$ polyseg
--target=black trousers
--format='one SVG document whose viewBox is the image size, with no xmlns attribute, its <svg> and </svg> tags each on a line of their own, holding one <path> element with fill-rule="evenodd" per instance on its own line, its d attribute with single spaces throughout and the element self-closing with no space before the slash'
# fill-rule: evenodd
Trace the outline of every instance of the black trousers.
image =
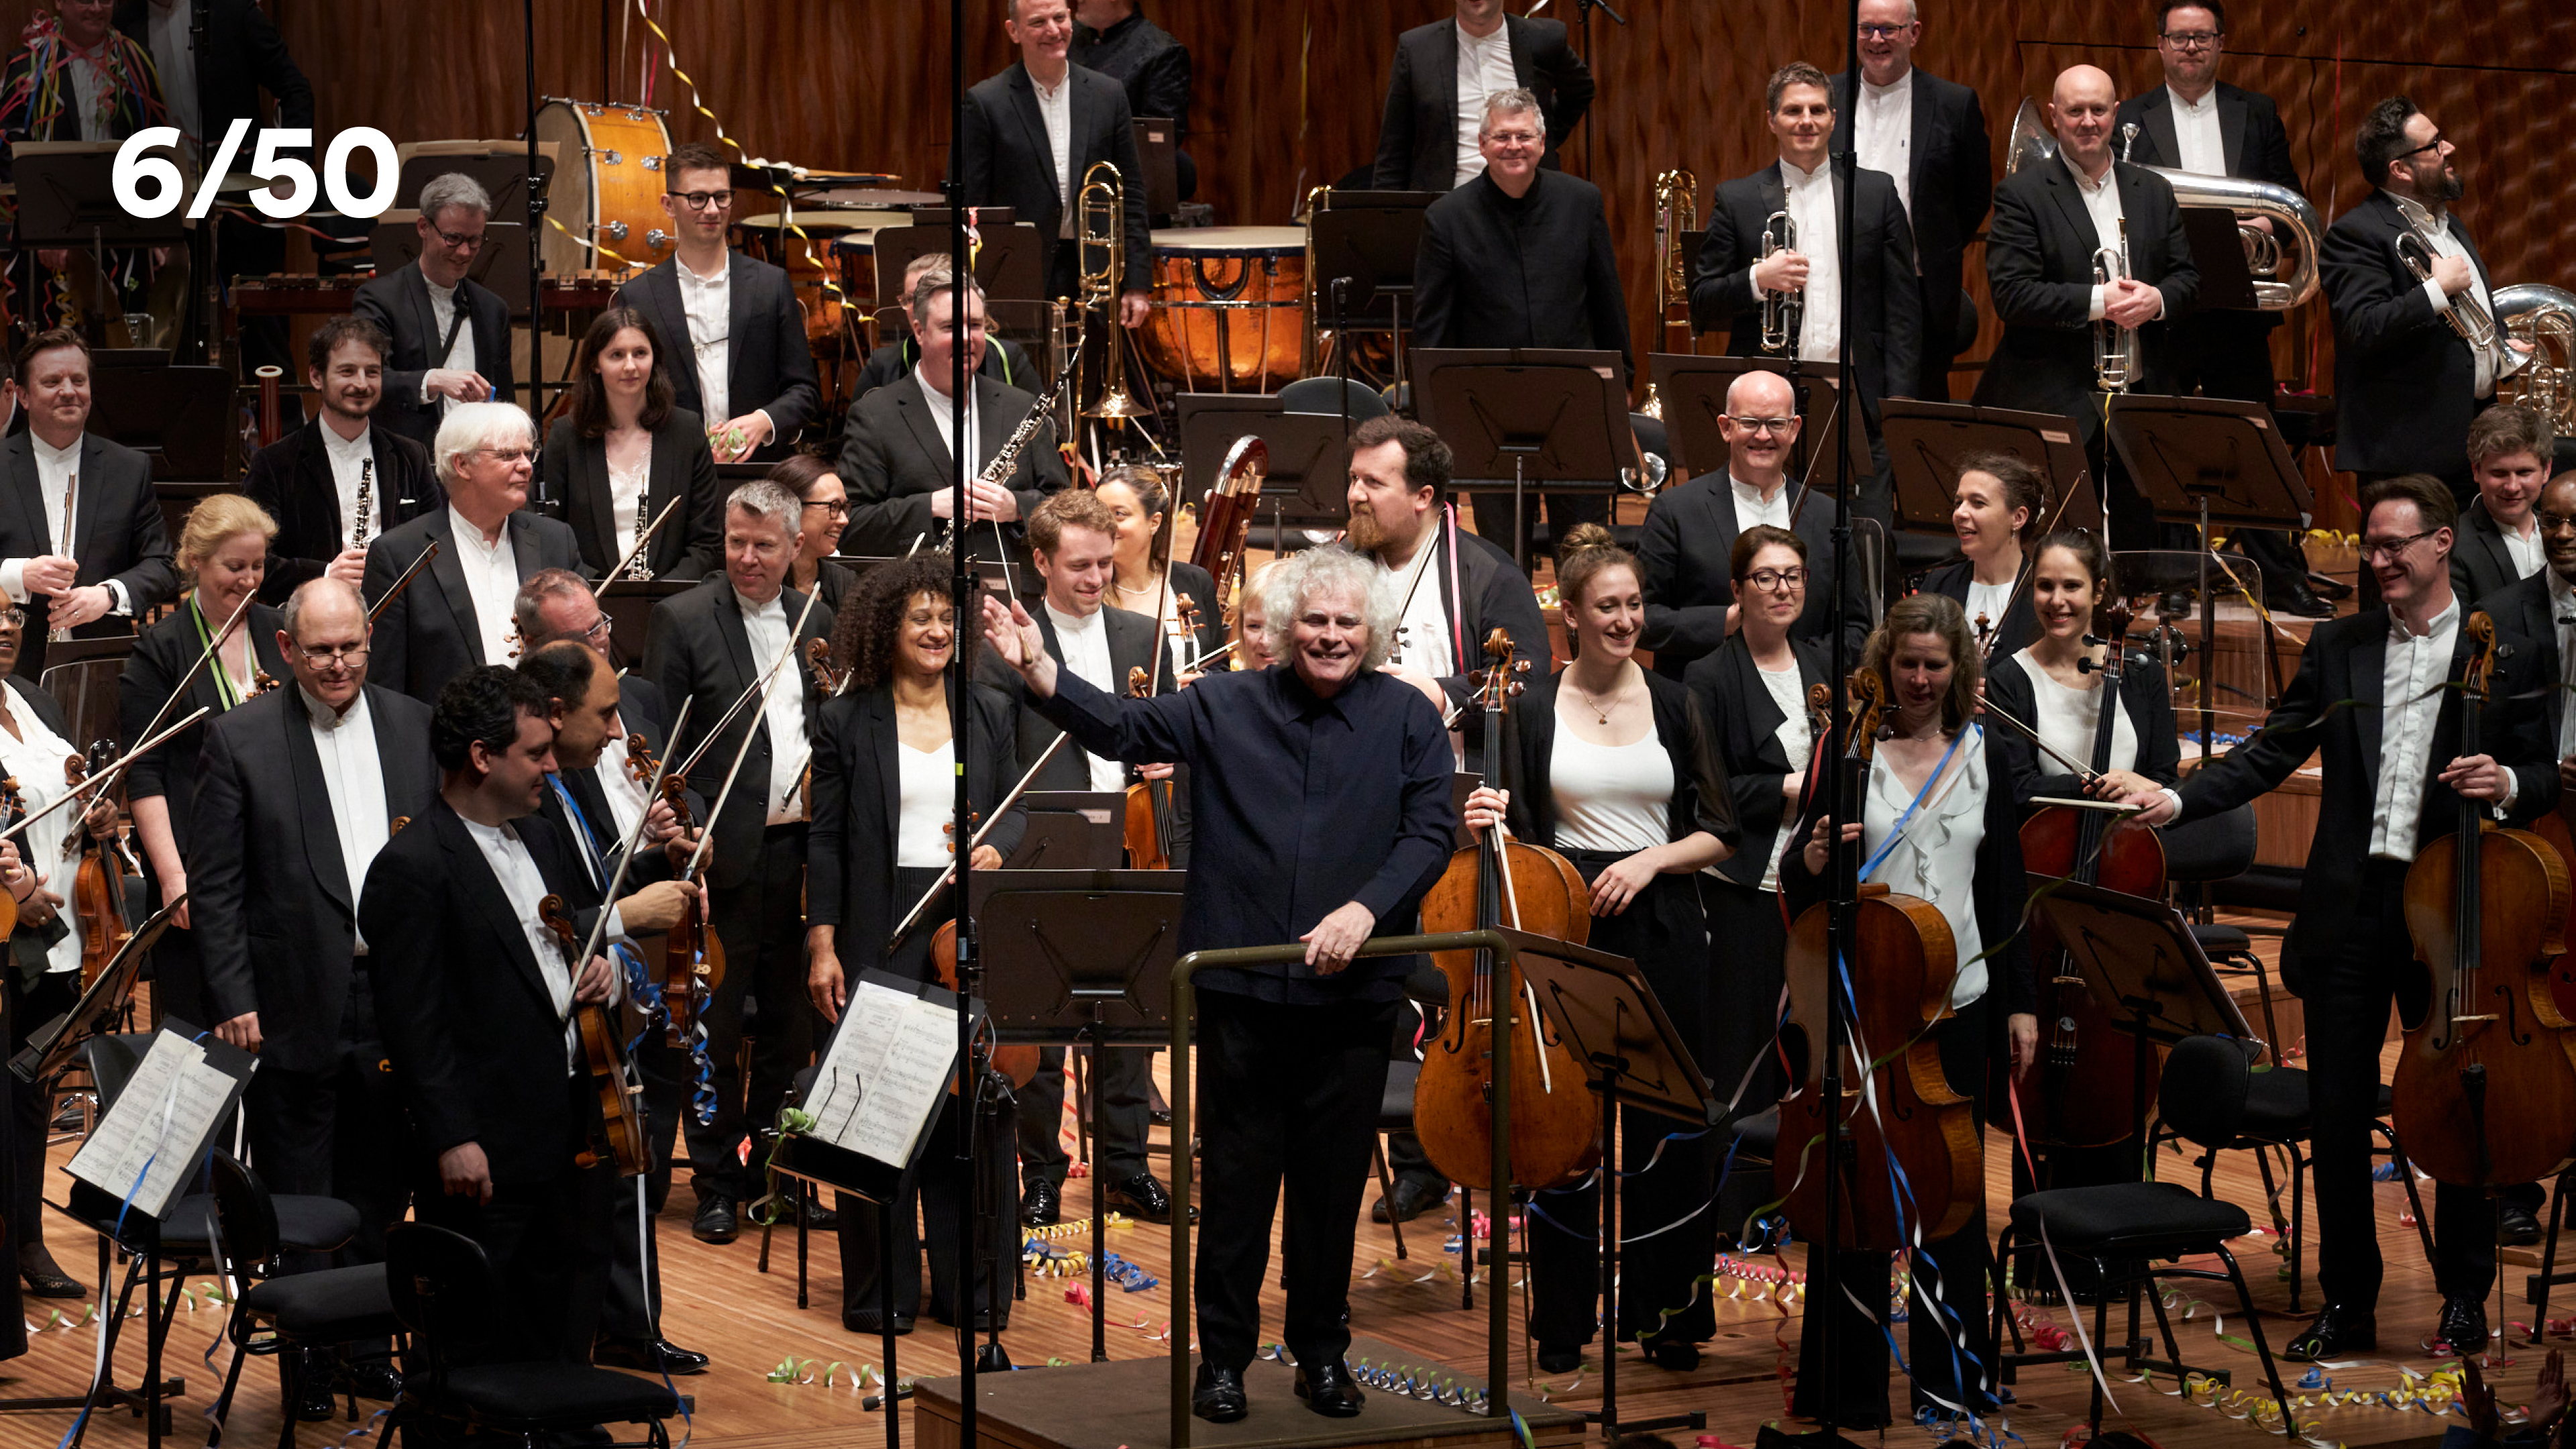
<svg viewBox="0 0 2576 1449">
<path fill-rule="evenodd" d="M 9 1145 L 14 1170 L 6 1212 L 11 1237 L 20 1251 L 42 1250 L 44 1243 L 43 1187 L 53 1102 L 47 1085 L 25 1083 L 12 1074 L 8 1078 L 13 1135 Z M 12 1056 L 26 1047 L 28 1035 L 76 1005 L 80 982 L 77 972 L 48 972 L 28 982 L 0 951 L 0 971 L 6 971 L 9 1017 L 9 1043 Z M 14 1263 L 0 1266 L 11 1272 L 14 1286 Z"/>
<path fill-rule="evenodd" d="M 1371 1169 L 1371 1136 L 1382 1105 L 1395 1003 L 1356 1001 L 1326 1005 L 1281 1005 L 1227 992 L 1204 991 L 1197 998 L 1199 1128 L 1204 1189 L 1196 1259 L 1199 1336 L 1205 1363 L 1239 1371 L 1250 1365 L 1260 1341 L 1260 1292 L 1266 1276 L 1274 1206 L 1286 1195 L 1280 1246 L 1288 1277 L 1283 1340 L 1299 1362 L 1338 1361 L 1346 1355 L 1351 1333 L 1344 1317 L 1355 1244 L 1354 1226 Z"/>
<path fill-rule="evenodd" d="M 339 1029 L 339 1045 L 326 1070 L 289 1070 L 270 1063 L 254 1073 L 246 1093 L 246 1130 L 254 1170 L 271 1193 L 336 1197 L 359 1209 L 358 1235 L 336 1255 L 297 1255 L 288 1266 L 294 1271 L 383 1262 L 385 1230 L 402 1220 L 410 1202 L 406 1118 L 390 1075 L 382 1069 L 384 1054 L 363 959 L 353 971 Z"/>
<path fill-rule="evenodd" d="M 508 1310 L 505 1321 L 492 1324 L 491 1361 L 541 1360 L 586 1363 L 597 1335 L 604 1284 L 613 1169 L 604 1164 L 584 1170 L 573 1165 L 582 1141 L 564 1142 L 558 1172 L 543 1178 L 495 1183 L 488 1204 L 444 1192 L 432 1157 L 417 1180 L 416 1219 L 469 1236 L 482 1247 L 494 1267 Z M 575 1121 L 595 1121 L 597 1111 L 588 1081 L 567 1076 L 565 1088 L 580 1113 Z"/>
<path fill-rule="evenodd" d="M 1113 1185 L 1148 1171 L 1149 1094 L 1153 1050 L 1113 1047 L 1093 1052 L 1091 1086 L 1097 1119 L 1094 1170 L 1102 1174 L 1104 1183 Z M 1066 1048 L 1049 1046 L 1041 1051 L 1037 1076 L 1017 1091 L 1016 1134 L 1023 1178 L 1030 1180 L 1043 1177 L 1061 1190 L 1070 1165 L 1062 1140 Z"/>
<path fill-rule="evenodd" d="M 692 1164 L 692 1184 L 701 1200 L 716 1193 L 739 1201 L 749 1196 L 750 1176 L 737 1154 L 746 1138 L 769 1131 L 812 1047 L 814 1017 L 806 991 L 802 898 L 806 827 L 800 823 L 764 828 L 750 875 L 741 885 L 713 890 L 710 917 L 726 956 L 726 975 L 703 1010 L 718 1106 L 713 1122 L 700 1126 L 691 1115 L 682 1124 Z M 740 1064 L 748 997 L 756 1023 L 748 1084 Z"/>
<path fill-rule="evenodd" d="M 172 1020 L 207 1029 L 217 1024 L 206 1019 L 210 1009 L 205 997 L 202 962 L 192 931 L 174 925 L 166 928 L 149 953 L 155 1026 Z"/>
<path fill-rule="evenodd" d="M 1697 1277 L 1711 1270 L 1717 1222 L 1712 1202 L 1715 1134 L 1660 1114 L 1621 1109 L 1619 1338 L 1698 1342 L 1715 1337 L 1713 1299 Z M 1704 1041 L 1708 1016 L 1708 931 L 1696 876 L 1660 875 L 1618 915 L 1593 917 L 1591 941 L 1595 948 L 1636 960 L 1686 1045 Z M 1537 1192 L 1528 1236 L 1532 1261 L 1531 1331 L 1543 1347 L 1572 1347 L 1592 1340 L 1599 1313 L 1599 1173 L 1575 1188 Z M 1583 851 L 1564 852 L 1589 881 L 1620 856 Z"/>
<path fill-rule="evenodd" d="M 1713 1000 L 1700 1064 L 1722 1099 L 1742 1089 L 1738 1113 L 1748 1117 L 1776 1104 L 1785 1089 L 1776 1043 L 1785 973 L 1787 933 L 1780 896 L 1721 879 L 1701 879 L 1709 931 L 1707 962 Z M 1752 1212 L 1777 1197 L 1770 1167 L 1726 1161 L 1726 1143 L 1713 1148 L 1724 1175 L 1717 1185 L 1716 1231 L 1741 1240 Z"/>
</svg>

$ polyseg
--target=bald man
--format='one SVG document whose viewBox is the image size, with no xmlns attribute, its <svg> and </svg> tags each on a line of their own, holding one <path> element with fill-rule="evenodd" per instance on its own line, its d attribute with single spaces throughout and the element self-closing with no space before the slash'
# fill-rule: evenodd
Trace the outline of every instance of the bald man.
<svg viewBox="0 0 2576 1449">
<path fill-rule="evenodd" d="M 2045 113 L 2060 149 L 2056 161 L 2027 166 L 1997 188 L 1986 256 L 1994 307 L 2006 329 L 1972 398 L 1978 405 L 2067 414 L 2092 449 L 2100 428 L 2102 393 L 2096 379 L 2097 322 L 2134 329 L 2141 374 L 2126 390 L 2138 394 L 2171 393 L 2176 369 L 2169 351 L 2167 321 L 2191 310 L 2199 283 L 2171 186 L 2157 174 L 2114 160 L 2113 123 L 2119 97 L 2108 73 L 2081 64 L 2059 74 Z M 2122 470 L 2112 466 L 2106 506 L 2113 548 L 2152 547 L 2152 514 Z M 2092 261 L 2098 248 L 2120 248 L 2125 234 L 2129 279 L 2095 284 Z"/>
</svg>

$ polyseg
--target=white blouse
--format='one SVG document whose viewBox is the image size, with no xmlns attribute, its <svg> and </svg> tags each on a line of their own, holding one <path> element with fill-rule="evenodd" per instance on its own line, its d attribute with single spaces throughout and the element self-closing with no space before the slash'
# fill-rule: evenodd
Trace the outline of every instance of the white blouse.
<svg viewBox="0 0 2576 1449">
<path fill-rule="evenodd" d="M 897 823 L 895 863 L 898 868 L 945 870 L 952 862 L 948 826 L 953 823 L 954 791 L 954 738 L 931 751 L 920 751 L 898 742 L 899 786 L 899 818 Z"/>
<path fill-rule="evenodd" d="M 1813 746 L 1811 720 L 1800 688 L 1802 675 L 1794 664 L 1787 671 L 1773 671 L 1757 667 L 1757 673 L 1783 718 L 1775 733 L 1789 764 L 1789 777 L 1803 777 L 1811 762 Z M 1792 821 L 1784 817 L 1758 889 L 1777 893 L 1780 861 L 1793 845 L 1804 847 Z"/>
<path fill-rule="evenodd" d="M 2032 684 L 2035 718 L 2031 721 L 2042 740 L 2069 760 L 2090 762 L 2095 743 L 2102 692 L 2098 685 L 2088 689 L 2071 689 L 2053 678 L 2027 647 L 2013 656 Z M 2137 756 L 2136 729 L 2125 707 L 2115 713 L 2110 769 L 2134 772 Z M 2042 775 L 2068 773 L 2061 762 L 2042 754 L 2038 767 Z"/>
<path fill-rule="evenodd" d="M 7 680 L 9 713 L 20 731 L 16 737 L 0 729 L 0 772 L 15 777 L 27 812 L 40 811 L 70 791 L 66 770 L 67 760 L 80 752 L 45 724 L 27 698 L 27 686 L 13 677 Z M 72 879 L 78 858 L 64 859 L 64 840 L 82 828 L 80 807 L 67 805 L 15 837 L 22 862 L 46 879 L 44 887 L 64 899 L 61 909 L 74 928 L 47 949 L 46 974 L 79 971 L 86 925 L 74 917 Z"/>
<path fill-rule="evenodd" d="M 1651 731 L 1634 743 L 1611 747 L 1584 741 L 1559 720 L 1550 763 L 1550 781 L 1557 818 L 1556 841 L 1558 848 L 1627 854 L 1669 843 L 1669 806 L 1675 783 L 1670 755 Z"/>
<path fill-rule="evenodd" d="M 1864 817 L 1864 861 L 1879 861 L 1865 882 L 1886 885 L 1891 891 L 1924 899 L 1940 910 L 1952 930 L 1958 968 L 1951 999 L 1954 1009 L 1974 1003 L 1986 992 L 1989 975 L 1985 961 L 1970 962 L 1984 950 L 1976 916 L 1974 890 L 1977 854 L 1984 837 L 1989 781 L 1981 726 L 1973 726 L 1910 820 L 1896 846 L 1878 859 L 1896 824 L 1917 794 L 1902 783 L 1883 752 L 1872 758 Z"/>
<path fill-rule="evenodd" d="M 651 457 L 649 447 L 635 466 L 628 469 L 620 469 L 612 462 L 608 467 L 611 496 L 611 510 L 616 550 L 621 557 L 633 547 L 650 521 L 644 513 L 651 470 Z"/>
</svg>

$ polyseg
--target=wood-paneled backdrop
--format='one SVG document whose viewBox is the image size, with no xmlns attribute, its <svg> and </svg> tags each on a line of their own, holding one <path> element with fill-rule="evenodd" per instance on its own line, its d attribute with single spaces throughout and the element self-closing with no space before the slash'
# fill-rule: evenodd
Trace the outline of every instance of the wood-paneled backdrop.
<svg viewBox="0 0 2576 1449">
<path fill-rule="evenodd" d="M 2576 233 L 2563 208 L 2576 174 L 2565 139 L 2576 126 L 2576 7 L 2563 0 L 2501 0 L 2471 4 L 2240 3 L 2230 17 L 2226 78 L 2277 98 L 2309 193 L 2328 220 L 2365 192 L 2349 140 L 2362 111 L 2388 92 L 2410 93 L 2458 147 L 2469 193 L 2461 208 L 2496 279 L 2576 284 Z M 923 0 L 650 0 L 705 105 L 750 152 L 819 167 L 890 170 L 920 182 L 943 167 L 948 129 L 948 6 Z M 1640 351 L 1662 345 L 1650 332 L 1653 174 L 1679 164 L 1697 173 L 1704 205 L 1715 184 L 1770 160 L 1759 100 L 1768 71 L 1794 57 L 1841 69 L 1844 6 L 1775 0 L 1626 0 L 1626 28 L 1594 14 L 1590 53 L 1601 91 L 1566 158 L 1604 186 Z M 1305 188 L 1365 165 L 1373 153 L 1395 34 L 1450 12 L 1436 0 L 1145 0 L 1150 15 L 1192 49 L 1196 70 L 1190 146 L 1220 222 L 1286 223 Z M 321 128 L 374 124 L 400 140 L 518 134 L 523 118 L 521 6 L 500 0 L 267 0 L 315 87 Z M 1979 90 L 1997 151 L 2022 96 L 2043 93 L 2058 68 L 2080 59 L 2106 66 L 2127 92 L 2159 83 L 2147 0 L 1982 0 L 1972 7 L 1927 0 L 1919 64 Z M 647 65 L 676 139 L 714 139 L 714 123 L 695 111 L 627 0 L 537 0 L 537 75 L 542 94 L 635 101 Z M 999 0 L 967 0 L 969 83 L 1009 63 Z M 2331 388 L 2330 339 L 2321 299 L 2276 336 L 2286 377 L 2294 330 L 2317 338 L 2314 376 Z M 1555 0 L 1542 14 L 1572 20 L 1568 0 Z"/>
</svg>

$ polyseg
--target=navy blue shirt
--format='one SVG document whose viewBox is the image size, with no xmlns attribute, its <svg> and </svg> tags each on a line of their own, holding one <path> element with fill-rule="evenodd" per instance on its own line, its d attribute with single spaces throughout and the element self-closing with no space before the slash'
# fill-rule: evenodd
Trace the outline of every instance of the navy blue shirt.
<svg viewBox="0 0 2576 1449">
<path fill-rule="evenodd" d="M 1455 758 L 1437 712 L 1422 693 L 1389 675 L 1363 672 L 1331 699 L 1317 698 L 1290 666 L 1207 676 L 1177 693 L 1142 700 L 1110 696 L 1059 668 L 1056 694 L 1034 706 L 1083 748 L 1106 759 L 1187 763 L 1194 836 L 1178 948 L 1187 951 L 1293 943 L 1340 906 L 1355 900 L 1375 914 L 1377 935 L 1409 930 L 1418 899 L 1449 861 L 1458 820 L 1449 785 Z M 1232 992 L 1286 1005 L 1395 1000 L 1410 958 L 1362 958 L 1338 974 L 1321 978 L 1306 964 L 1208 971 L 1195 979 L 1196 990 Z"/>
</svg>

